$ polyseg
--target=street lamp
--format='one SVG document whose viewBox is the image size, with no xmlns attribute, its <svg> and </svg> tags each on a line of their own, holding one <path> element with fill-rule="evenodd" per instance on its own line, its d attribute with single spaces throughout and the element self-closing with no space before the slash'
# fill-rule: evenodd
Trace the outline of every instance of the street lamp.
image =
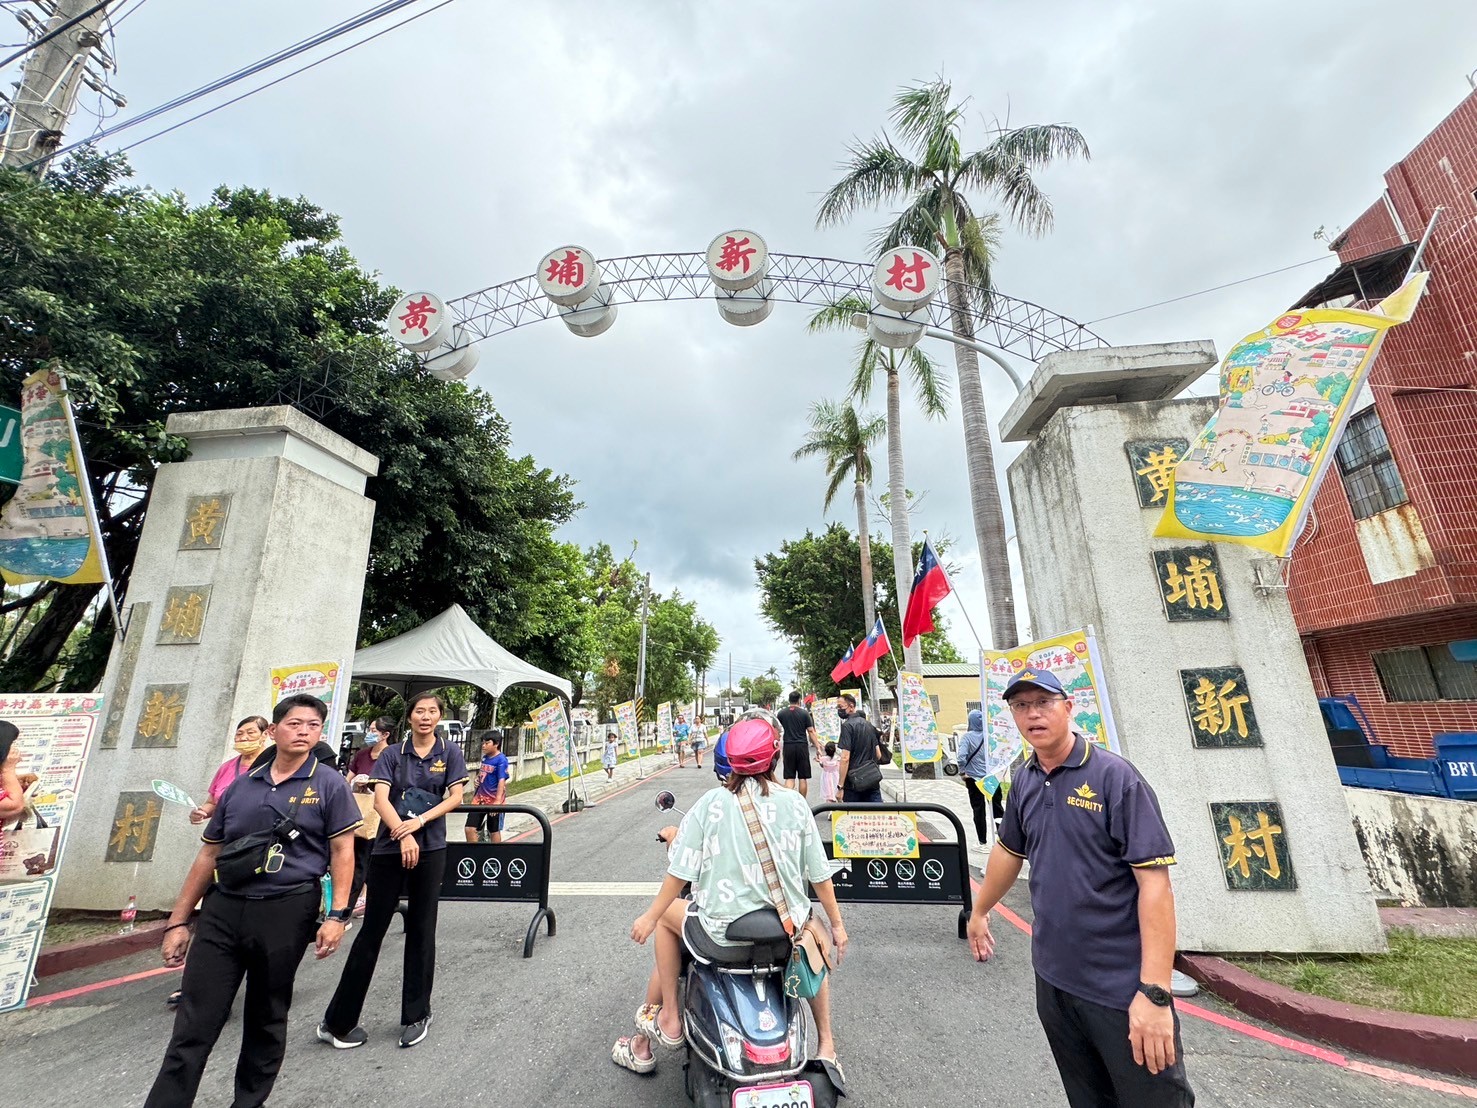
<svg viewBox="0 0 1477 1108">
<path fill-rule="evenodd" d="M 988 358 L 1000 367 L 1010 378 L 1018 392 L 1024 392 L 1025 386 L 1017 371 L 998 353 L 992 348 L 975 340 L 966 338 L 953 332 L 930 326 L 921 326 L 920 335 L 942 340 L 958 346 L 966 347 Z M 870 334 L 869 327 L 873 319 L 872 313 L 854 312 L 850 320 L 852 326 Z"/>
</svg>

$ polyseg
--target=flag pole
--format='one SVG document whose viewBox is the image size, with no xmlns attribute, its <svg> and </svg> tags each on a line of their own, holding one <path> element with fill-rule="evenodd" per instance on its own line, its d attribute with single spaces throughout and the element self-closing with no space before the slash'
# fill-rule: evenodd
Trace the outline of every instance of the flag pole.
<svg viewBox="0 0 1477 1108">
<path fill-rule="evenodd" d="M 895 707 L 894 716 L 888 732 L 889 736 L 900 735 L 900 721 L 901 707 L 900 690 L 900 681 L 896 676 L 903 671 L 898 660 L 897 649 L 892 645 L 890 633 L 887 637 L 889 648 L 889 656 L 894 663 L 895 670 Z M 907 761 L 906 754 L 898 743 L 901 754 L 901 767 L 903 771 L 902 786 L 902 802 L 907 803 L 907 783 L 908 775 L 906 769 Z"/>
<path fill-rule="evenodd" d="M 950 593 L 955 596 L 966 623 L 976 641 L 978 647 L 982 652 L 986 649 L 962 601 L 959 591 L 955 588 L 943 562 L 936 559 L 938 565 L 950 589 Z M 928 541 L 928 531 L 923 531 L 925 546 Z"/>
<path fill-rule="evenodd" d="M 115 622 L 115 632 L 120 642 L 124 639 L 124 627 L 90 483 L 85 454 L 70 402 L 70 394 L 65 375 L 59 373 L 58 378 L 63 410 L 77 463 L 84 509 L 96 548 L 106 596 Z"/>
</svg>

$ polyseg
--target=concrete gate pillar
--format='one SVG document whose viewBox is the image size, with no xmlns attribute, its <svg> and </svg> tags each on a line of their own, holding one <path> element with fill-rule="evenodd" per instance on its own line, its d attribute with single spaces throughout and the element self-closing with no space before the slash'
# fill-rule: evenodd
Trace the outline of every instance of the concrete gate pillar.
<svg viewBox="0 0 1477 1108">
<path fill-rule="evenodd" d="M 1383 934 L 1276 560 L 1248 547 L 1151 537 L 1162 511 L 1164 474 L 1217 408 L 1215 398 L 1170 399 L 1217 361 L 1211 342 L 1195 342 L 1050 354 L 1001 423 L 1002 440 L 1031 442 L 1007 471 L 1034 633 L 1039 637 L 1092 624 L 1096 628 L 1121 748 L 1154 786 L 1176 845 L 1175 886 L 1180 948 L 1199 951 L 1371 951 L 1384 949 Z"/>
<path fill-rule="evenodd" d="M 173 414 L 166 427 L 190 442 L 189 459 L 159 467 L 126 596 L 126 637 L 111 655 L 103 684 L 105 715 L 100 737 L 86 768 L 56 899 L 59 907 L 119 909 L 133 893 L 141 910 L 170 907 L 200 840 L 183 807 L 158 801 L 150 787 L 156 777 L 180 785 L 199 803 L 214 772 L 229 754 L 236 720 L 252 714 L 269 715 L 272 667 L 330 660 L 352 663 L 375 504 L 363 495 L 366 479 L 378 471 L 378 460 L 291 406 Z"/>
</svg>

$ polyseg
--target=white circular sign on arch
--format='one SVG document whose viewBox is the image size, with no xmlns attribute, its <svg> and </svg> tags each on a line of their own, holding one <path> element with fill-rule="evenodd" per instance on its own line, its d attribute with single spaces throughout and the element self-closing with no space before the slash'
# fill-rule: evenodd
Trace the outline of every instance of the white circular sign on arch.
<svg viewBox="0 0 1477 1108">
<path fill-rule="evenodd" d="M 599 288 L 601 275 L 599 265 L 591 252 L 577 245 L 564 245 L 546 254 L 540 262 L 535 275 L 541 289 L 550 300 L 561 307 L 575 307 L 592 297 Z"/>
<path fill-rule="evenodd" d="M 434 294 L 426 292 L 412 292 L 400 298 L 393 307 L 386 323 L 392 338 L 401 346 L 414 352 L 424 352 L 442 344 L 452 335 L 453 320 L 444 302 Z"/>
<path fill-rule="evenodd" d="M 729 292 L 740 292 L 754 287 L 767 277 L 768 261 L 767 245 L 761 236 L 754 232 L 740 229 L 724 232 L 713 239 L 705 255 L 709 276 L 717 288 Z"/>
<path fill-rule="evenodd" d="M 872 286 L 877 300 L 885 307 L 899 313 L 910 313 L 928 306 L 940 288 L 943 277 L 942 265 L 938 258 L 926 250 L 908 246 L 885 250 L 874 268 Z"/>
</svg>

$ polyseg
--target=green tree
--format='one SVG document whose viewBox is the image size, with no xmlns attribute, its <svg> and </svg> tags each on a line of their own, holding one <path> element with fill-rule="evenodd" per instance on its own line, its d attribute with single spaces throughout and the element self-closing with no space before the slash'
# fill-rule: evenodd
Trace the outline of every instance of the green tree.
<svg viewBox="0 0 1477 1108">
<path fill-rule="evenodd" d="M 912 380 L 917 402 L 929 418 L 941 418 L 948 413 L 948 380 L 939 367 L 918 345 L 902 352 L 884 347 L 869 339 L 862 340 L 857 349 L 857 360 L 849 395 L 860 402 L 868 401 L 875 376 L 880 372 L 886 375 L 886 412 L 889 491 L 885 496 L 892 534 L 893 570 L 896 592 L 905 608 L 915 570 L 907 558 L 911 547 L 908 495 L 906 491 L 901 419 L 901 378 L 904 370 Z M 853 294 L 817 311 L 808 324 L 811 331 L 849 330 L 853 314 L 869 311 L 869 304 Z M 921 646 L 916 641 L 905 649 L 905 664 L 915 668 L 921 664 Z"/>
<path fill-rule="evenodd" d="M 771 627 L 791 645 L 799 658 L 798 675 L 802 689 L 827 695 L 840 687 L 829 676 L 836 662 L 856 640 L 864 619 L 860 590 L 859 545 L 855 536 L 841 524 L 832 524 L 818 534 L 808 529 L 803 537 L 783 542 L 779 551 L 766 554 L 754 560 L 762 614 Z M 938 612 L 936 630 L 921 638 L 923 661 L 964 661 L 947 636 L 947 620 Z M 895 593 L 884 587 L 877 607 L 891 640 L 900 633 L 900 616 Z M 892 556 L 889 545 L 878 538 L 869 544 L 875 571 L 883 575 Z M 879 662 L 879 675 L 886 684 L 895 682 L 896 668 L 892 655 Z"/>
<path fill-rule="evenodd" d="M 862 209 L 901 202 L 903 210 L 873 240 L 879 252 L 901 245 L 942 247 L 953 330 L 958 336 L 973 339 L 975 314 L 989 310 L 987 300 L 970 302 L 969 286 L 991 289 L 991 262 L 998 242 L 999 216 L 976 214 L 967 194 L 980 191 L 999 198 L 1012 222 L 1030 234 L 1042 234 L 1052 225 L 1052 203 L 1036 184 L 1032 172 L 1058 159 L 1090 155 L 1084 138 L 1074 127 L 1058 124 L 992 128 L 982 149 L 965 153 L 962 136 L 969 99 L 955 103 L 951 83 L 941 79 L 902 88 L 894 101 L 891 119 L 906 153 L 886 134 L 850 146 L 842 177 L 821 200 L 817 222 L 820 227 L 840 223 Z M 976 351 L 956 344 L 955 352 L 973 519 L 988 599 L 992 641 L 997 648 L 1012 648 L 1018 642 L 1003 515 Z"/>
<path fill-rule="evenodd" d="M 779 679 L 775 669 L 772 667 L 761 676 L 740 678 L 739 685 L 750 704 L 772 709 L 784 691 L 782 683 Z"/>
<path fill-rule="evenodd" d="M 872 478 L 871 450 L 886 429 L 883 417 L 860 416 L 852 405 L 820 400 L 811 406 L 810 428 L 801 447 L 793 453 L 794 461 L 819 456 L 824 462 L 829 482 L 823 498 L 823 509 L 829 510 L 836 493 L 849 477 L 852 481 L 858 526 L 860 571 L 863 609 L 869 634 L 876 620 L 875 588 L 866 505 L 866 489 Z M 871 686 L 876 687 L 877 669 L 874 664 L 870 673 Z"/>
<path fill-rule="evenodd" d="M 404 631 L 456 601 L 502 645 L 553 672 L 574 673 L 588 666 L 577 612 L 581 583 L 565 572 L 571 562 L 552 534 L 578 510 L 570 480 L 511 452 L 511 431 L 485 392 L 431 379 L 386 340 L 380 323 L 398 294 L 362 269 L 339 239 L 338 219 L 304 199 L 288 200 L 253 188 L 221 188 L 203 205 L 129 184 L 124 160 L 87 155 L 72 159 L 41 183 L 16 172 L 0 172 L 0 377 L 13 396 L 23 376 L 47 366 L 66 372 L 73 394 L 105 543 L 117 584 L 125 593 L 156 467 L 184 456 L 184 443 L 164 431 L 167 415 L 187 411 L 292 403 L 381 459 L 381 471 L 366 487 L 377 508 L 359 632 L 366 643 Z M 67 646 L 99 588 L 45 583 L 0 605 L 17 614 L 40 610 L 0 669 L 0 688 L 39 689 L 63 661 L 65 689 L 94 688 L 115 636 L 105 609 L 80 645 Z"/>
</svg>

